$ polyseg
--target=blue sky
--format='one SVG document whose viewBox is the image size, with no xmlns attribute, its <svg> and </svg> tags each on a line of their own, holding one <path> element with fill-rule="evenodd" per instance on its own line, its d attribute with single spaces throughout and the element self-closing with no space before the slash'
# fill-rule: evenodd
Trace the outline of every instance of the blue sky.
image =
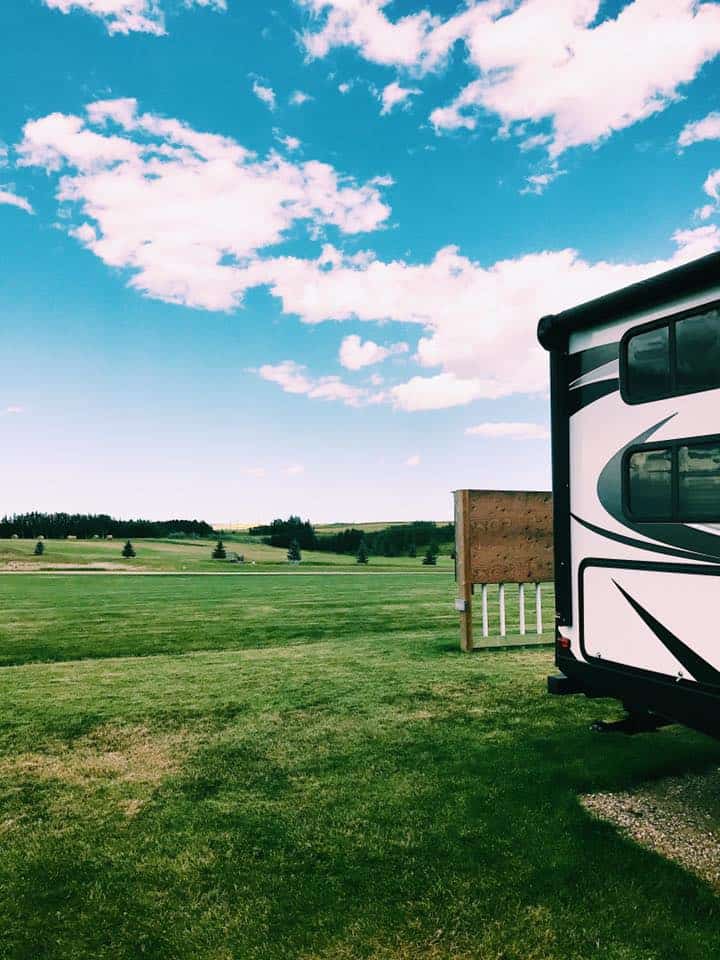
<svg viewBox="0 0 720 960">
<path fill-rule="evenodd" d="M 198 516 L 214 521 L 254 521 L 295 511 L 318 521 L 449 517 L 452 489 L 460 487 L 545 488 L 549 483 L 547 361 L 533 339 L 538 317 L 717 248 L 717 141 L 720 137 L 720 3 L 658 0 L 493 0 L 483 3 L 359 0 L 284 0 L 272 5 L 236 0 L 5 0 L 0 11 L 4 97 L 0 106 L 0 199 L 1 251 L 3 510 L 101 510 L 124 516 Z"/>
</svg>

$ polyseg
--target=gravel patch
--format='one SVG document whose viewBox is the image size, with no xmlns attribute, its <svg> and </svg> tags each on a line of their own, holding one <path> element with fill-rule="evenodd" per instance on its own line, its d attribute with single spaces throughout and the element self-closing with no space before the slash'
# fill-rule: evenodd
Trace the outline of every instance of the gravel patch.
<svg viewBox="0 0 720 960">
<path fill-rule="evenodd" d="M 664 779 L 641 787 L 632 792 L 602 793 L 583 796 L 579 800 L 587 810 L 597 817 L 615 824 L 621 832 L 640 844 L 676 862 L 705 881 L 720 894 L 720 769 L 714 769 L 703 774 Z"/>
</svg>

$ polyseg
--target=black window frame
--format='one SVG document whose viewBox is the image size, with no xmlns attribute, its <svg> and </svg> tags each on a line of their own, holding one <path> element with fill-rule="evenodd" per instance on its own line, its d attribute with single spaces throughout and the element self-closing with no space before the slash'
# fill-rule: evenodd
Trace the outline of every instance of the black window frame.
<svg viewBox="0 0 720 960">
<path fill-rule="evenodd" d="M 720 503 L 716 519 L 687 514 L 680 515 L 679 502 L 679 449 L 684 446 L 704 444 L 716 444 L 720 447 L 720 434 L 711 434 L 674 439 L 630 446 L 624 452 L 621 465 L 622 507 L 625 517 L 635 523 L 671 523 L 675 524 L 686 523 L 711 524 L 720 523 Z M 655 450 L 669 450 L 671 462 L 671 516 L 638 516 L 632 513 L 630 494 L 630 459 L 633 454 L 649 452 Z"/>
<path fill-rule="evenodd" d="M 621 399 L 628 405 L 638 405 L 686 395 L 720 389 L 720 378 L 717 387 L 677 388 L 677 369 L 676 324 L 685 319 L 702 315 L 713 310 L 720 312 L 720 300 L 714 300 L 709 302 L 632 327 L 621 337 L 619 352 L 619 382 Z M 662 328 L 668 327 L 670 368 L 669 372 L 670 384 L 670 391 L 649 399 L 633 399 L 628 392 L 628 343 L 634 336 Z"/>
</svg>

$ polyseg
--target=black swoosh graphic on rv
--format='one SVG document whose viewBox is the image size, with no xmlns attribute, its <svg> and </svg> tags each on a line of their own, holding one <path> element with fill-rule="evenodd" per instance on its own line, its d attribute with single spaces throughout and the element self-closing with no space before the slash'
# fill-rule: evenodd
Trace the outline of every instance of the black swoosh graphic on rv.
<svg viewBox="0 0 720 960">
<path fill-rule="evenodd" d="M 635 523 L 624 514 L 622 502 L 622 463 L 624 454 L 629 447 L 642 444 L 678 414 L 674 413 L 658 422 L 623 446 L 607 463 L 600 473 L 597 484 L 598 499 L 607 512 L 619 523 L 634 533 L 643 535 L 681 550 L 703 555 L 703 559 L 720 562 L 720 537 L 679 523 Z M 642 549 L 660 553 L 665 552 L 651 544 L 643 543 Z"/>
<path fill-rule="evenodd" d="M 584 527 L 592 532 L 612 541 L 665 556 L 670 556 L 682 559 L 699 561 L 707 563 L 717 563 L 717 556 L 691 552 L 653 544 L 630 537 L 615 533 L 584 520 L 572 512 L 571 517 Z"/>
<path fill-rule="evenodd" d="M 619 390 L 619 379 L 616 377 L 611 379 L 595 381 L 589 384 L 570 389 L 568 395 L 568 411 L 570 416 L 576 413 L 590 404 L 603 397 L 615 392 Z"/>
<path fill-rule="evenodd" d="M 619 350 L 619 343 L 617 342 L 592 347 L 569 355 L 567 361 L 567 375 L 570 383 L 582 376 L 585 375 L 614 360 L 618 360 Z"/>
<path fill-rule="evenodd" d="M 613 583 L 647 626 L 651 629 L 666 648 L 692 675 L 698 682 L 720 686 L 720 673 L 672 633 L 613 579 Z"/>
</svg>

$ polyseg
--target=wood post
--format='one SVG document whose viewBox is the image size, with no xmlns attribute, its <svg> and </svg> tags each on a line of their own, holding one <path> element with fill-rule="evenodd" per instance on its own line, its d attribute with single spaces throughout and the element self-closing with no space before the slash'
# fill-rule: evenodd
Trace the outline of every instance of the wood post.
<svg viewBox="0 0 720 960">
<path fill-rule="evenodd" d="M 526 634 L 525 601 L 525 583 L 520 583 L 518 588 L 519 596 L 519 625 L 520 635 L 523 636 Z"/>
<path fill-rule="evenodd" d="M 465 653 L 473 650 L 472 602 L 473 589 L 471 566 L 470 541 L 470 519 L 469 515 L 470 497 L 468 489 L 455 492 L 456 576 L 458 592 L 458 598 L 456 606 L 460 614 L 461 638 L 460 647 Z"/>
</svg>

